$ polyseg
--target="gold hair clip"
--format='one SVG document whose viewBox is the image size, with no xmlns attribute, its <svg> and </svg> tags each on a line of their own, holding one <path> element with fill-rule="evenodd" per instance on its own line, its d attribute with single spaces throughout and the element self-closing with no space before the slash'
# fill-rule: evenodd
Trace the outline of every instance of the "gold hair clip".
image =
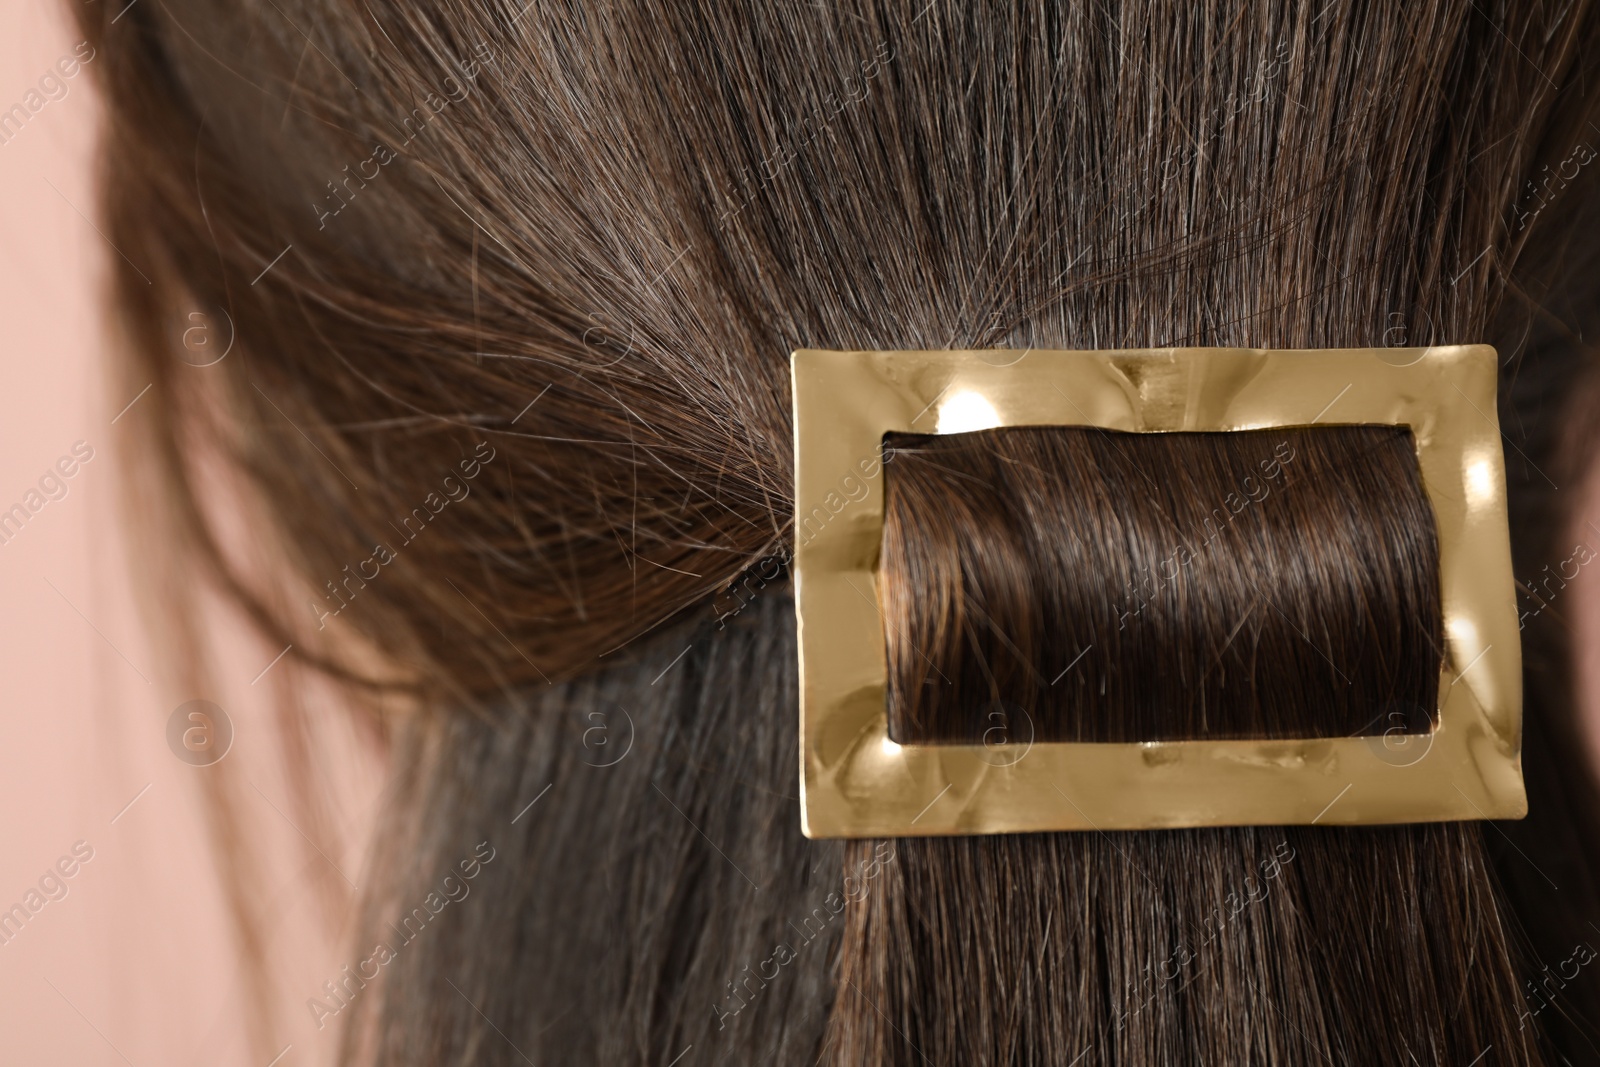
<svg viewBox="0 0 1600 1067">
<path fill-rule="evenodd" d="M 802 824 L 808 837 L 863 837 L 1274 824 L 1376 824 L 1523 817 L 1527 807 L 1520 762 L 1521 662 L 1506 510 L 1504 464 L 1496 413 L 1497 356 L 1489 345 L 1323 350 L 1165 349 L 1110 351 L 798 351 L 792 357 L 796 471 L 795 587 L 799 637 Z M 1412 431 L 1425 490 L 1436 517 L 1445 644 L 1437 722 L 1415 762 L 1384 759 L 1382 737 L 1117 743 L 1035 743 L 1016 759 L 998 761 L 983 745 L 899 745 L 888 736 L 885 640 L 876 578 L 884 520 L 882 438 L 890 432 L 951 434 L 1008 426 L 1072 426 L 1136 432 L 1232 431 L 1313 425 L 1327 423 L 1405 425 Z"/>
</svg>

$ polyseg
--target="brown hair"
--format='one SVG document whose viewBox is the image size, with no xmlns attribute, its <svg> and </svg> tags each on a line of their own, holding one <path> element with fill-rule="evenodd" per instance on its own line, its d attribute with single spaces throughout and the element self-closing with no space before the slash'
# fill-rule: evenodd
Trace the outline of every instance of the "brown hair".
<svg viewBox="0 0 1600 1067">
<path fill-rule="evenodd" d="M 1376 735 L 1374 757 L 1404 764 L 1428 757 L 1425 738 L 1392 746 L 1390 731 L 1427 731 L 1436 702 L 1442 651 L 1437 538 L 1408 431 L 1392 427 L 1337 427 L 1221 434 L 1138 435 L 1036 427 L 928 438 L 893 434 L 885 445 L 885 531 L 881 570 L 892 723 L 908 741 L 984 743 L 997 763 L 1026 759 L 1034 741 Z M 1491 1046 L 1505 1062 L 1539 1062 L 1521 1014 L 1511 937 L 1495 907 L 1491 871 L 1473 830 L 1449 825 L 1394 829 L 1281 828 L 902 841 L 885 891 L 868 897 L 847 928 L 836 1031 L 847 1063 L 1149 1061 L 1180 1051 L 1199 1062 L 1381 1062 L 1404 1041 L 1436 1062 L 1465 1062 Z"/>
<path fill-rule="evenodd" d="M 1344 427 L 1216 434 L 1114 434 L 1095 430 L 1017 429 L 938 437 L 891 435 L 885 446 L 885 526 L 881 567 L 891 736 L 904 743 L 932 740 L 1022 744 L 1029 740 L 1131 741 L 1194 738 L 1304 737 L 1425 732 L 1433 720 L 1442 655 L 1437 539 L 1409 434 L 1403 427 Z"/>
<path fill-rule="evenodd" d="M 944 3 L 785 6 L 760 13 L 714 5 L 164 0 L 130 7 L 78 6 L 106 94 L 104 216 L 127 345 L 118 381 L 151 394 L 129 418 L 144 512 L 174 536 L 162 557 L 209 573 L 300 663 L 409 694 L 416 709 L 389 715 L 395 794 L 379 836 L 363 946 L 486 840 L 496 851 L 471 897 L 385 964 L 381 980 L 314 996 L 344 1029 L 350 1062 L 669 1061 L 692 1044 L 693 1062 L 1053 1060 L 1283 1062 L 1480 1056 L 1527 1064 L 1585 1055 L 1600 980 L 1537 985 L 1589 932 L 1597 892 L 1591 783 L 1576 754 L 1560 625 L 1529 627 L 1527 765 L 1535 815 L 1522 825 L 1058 835 L 842 845 L 800 839 L 793 799 L 793 625 L 780 589 L 765 589 L 732 617 L 705 604 L 793 537 L 785 354 L 795 348 L 1318 346 L 1490 341 L 1506 356 L 1519 574 L 1548 563 L 1569 507 L 1560 433 L 1597 274 L 1574 238 L 1592 218 L 1587 71 L 1600 20 L 1586 5 L 1492 11 L 1472 3 L 1012 7 L 977 10 Z M 1405 697 L 1433 663 L 1425 584 L 1413 573 L 1369 609 L 1408 644 L 1386 675 L 1354 649 L 1372 693 Z M 1131 993 L 1235 890 L 1276 863 L 1271 893 L 1219 936 L 1192 984 L 1161 983 L 1147 1012 Z M 1356 583 L 1429 565 L 1423 518 L 1362 550 L 1322 543 L 1315 558 Z M 204 474 L 219 469 L 269 523 L 289 567 L 253 568 L 222 530 Z M 1341 478 L 1406 476 L 1385 459 L 1306 490 L 1319 516 L 1383 522 Z M 208 368 L 187 365 L 181 339 L 193 312 L 232 329 L 233 354 Z M 1322 670 L 1270 620 L 1259 634 L 1295 651 L 1270 684 L 1317 694 Z M 631 755 L 612 765 L 593 752 L 593 714 L 633 730 Z M 1144 514 L 1127 537 L 1158 557 L 1171 539 Z M 1262 722 L 1229 680 L 1222 722 Z M 1279 607 L 1291 620 L 1325 608 L 1310 588 Z M 1193 655 L 1219 636 L 1188 627 L 1178 636 Z M 1018 562 L 1066 551 L 1043 534 Z M 1072 652 L 1039 635 L 1041 663 Z M 1348 726 L 1283 720 L 1284 733 Z"/>
</svg>

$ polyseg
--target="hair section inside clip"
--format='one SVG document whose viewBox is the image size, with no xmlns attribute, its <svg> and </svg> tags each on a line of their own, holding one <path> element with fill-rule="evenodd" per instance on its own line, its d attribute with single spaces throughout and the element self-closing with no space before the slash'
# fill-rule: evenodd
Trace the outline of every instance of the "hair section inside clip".
<svg viewBox="0 0 1600 1067">
<path fill-rule="evenodd" d="M 1010 743 L 1303 738 L 1427 733 L 1435 720 L 1443 648 L 1437 535 L 1410 432 L 1397 426 L 1342 426 L 1230 432 L 1124 433 L 1091 428 L 1017 427 L 936 436 L 891 434 L 885 438 L 885 515 L 880 586 L 888 664 L 889 736 L 899 743 Z"/>
</svg>

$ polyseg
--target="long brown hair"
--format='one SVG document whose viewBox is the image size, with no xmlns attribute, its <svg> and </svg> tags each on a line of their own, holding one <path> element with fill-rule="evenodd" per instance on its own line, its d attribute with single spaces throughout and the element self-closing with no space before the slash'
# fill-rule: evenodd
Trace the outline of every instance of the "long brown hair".
<svg viewBox="0 0 1600 1067">
<path fill-rule="evenodd" d="M 792 533 L 785 354 L 796 348 L 1331 346 L 1490 341 L 1504 354 L 1519 574 L 1564 557 L 1575 449 L 1565 430 L 1597 273 L 1573 238 L 1593 216 L 1589 72 L 1600 19 L 1587 5 L 1500 8 L 1473 3 L 966 7 L 942 2 L 754 10 L 706 2 L 567 4 L 162 0 L 126 8 L 78 7 L 106 95 L 104 214 L 127 344 L 120 379 L 151 394 L 137 422 L 141 510 L 165 523 L 176 556 L 226 589 L 296 659 L 366 691 L 404 691 L 410 708 L 383 719 L 395 769 L 360 945 L 380 969 L 307 998 L 313 1016 L 343 1026 L 349 1062 L 802 1062 L 1369 1062 L 1550 1062 L 1591 1056 L 1600 978 L 1545 979 L 1595 933 L 1594 797 L 1575 745 L 1565 635 L 1553 611 L 1528 626 L 1527 764 L 1534 815 L 1520 826 L 1194 831 L 837 844 L 802 840 L 794 802 L 794 648 L 781 565 Z M 1417 513 L 1372 553 L 1306 547 L 1344 580 L 1376 582 L 1416 563 L 1362 615 L 1383 655 L 1357 669 L 1371 693 L 1329 709 L 1358 718 L 1391 700 L 1432 705 L 1404 679 L 1429 676 L 1428 533 Z M 271 525 L 288 565 L 267 571 L 241 560 L 202 485 L 219 466 Z M 1261 692 L 1319 692 L 1322 668 L 1271 618 L 1251 634 L 1287 652 L 1262 668 Z M 473 860 L 474 894 L 401 949 L 385 931 Z M 191 313 L 229 328 L 233 354 L 201 368 L 182 345 Z M 1170 621 L 1184 656 L 1215 646 L 1220 601 Z M 1304 487 L 1307 513 L 1327 522 L 1348 506 L 1359 472 Z M 1196 954 L 1191 933 L 1271 873 L 1270 889 Z M 1167 536 L 1136 508 L 1123 534 L 1158 558 Z M 1241 729 L 1263 723 L 1228 687 L 1215 706 Z M 1347 730 L 1283 708 L 1274 732 Z M 1321 609 L 1309 585 L 1277 607 L 1290 621 Z M 1038 531 L 1030 565 L 1061 551 L 1066 531 Z M 939 507 L 934 487 L 906 490 L 908 519 Z M 1045 629 L 1026 662 L 1075 653 Z M 1348 462 L 1404 481 L 1393 454 Z M 992 650 L 967 648 L 950 663 L 979 674 Z M 1343 518 L 1356 532 L 1382 517 L 1358 507 Z M 1200 573 L 1185 596 L 1221 597 Z"/>
</svg>

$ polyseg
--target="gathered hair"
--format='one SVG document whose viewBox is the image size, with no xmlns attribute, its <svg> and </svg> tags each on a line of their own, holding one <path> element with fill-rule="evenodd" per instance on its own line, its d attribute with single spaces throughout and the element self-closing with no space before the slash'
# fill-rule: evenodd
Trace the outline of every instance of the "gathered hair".
<svg viewBox="0 0 1600 1067">
<path fill-rule="evenodd" d="M 337 1026 L 351 1067 L 378 1063 L 1293 1064 L 1581 1062 L 1600 1050 L 1600 972 L 1552 982 L 1551 967 L 1597 936 L 1596 798 L 1578 739 L 1563 610 L 1524 590 L 1529 819 L 1519 824 L 1258 828 L 829 842 L 801 837 L 796 799 L 794 622 L 784 574 L 795 533 L 787 356 L 794 349 L 1369 347 L 1488 342 L 1501 351 L 1516 573 L 1568 557 L 1586 438 L 1596 271 L 1593 71 L 1600 17 L 1590 4 L 1289 2 L 963 5 L 945 0 L 771 7 L 685 2 L 163 0 L 134 6 L 75 4 L 105 97 L 101 197 L 120 331 L 116 380 L 150 397 L 124 421 L 137 514 L 167 567 L 224 591 L 297 668 L 341 683 L 391 762 L 356 941 L 381 977 L 307 997 L 318 1026 Z M 1282 433 L 1137 436 L 1038 430 L 887 440 L 883 586 L 895 736 L 935 741 L 982 738 L 994 710 L 1051 738 L 1316 737 L 1430 728 L 1441 660 L 1436 532 L 1404 430 L 1320 426 Z M 473 857 L 473 890 L 401 947 L 392 925 Z M 174 654 L 203 656 L 192 614 L 163 590 Z M 229 884 L 245 900 L 252 868 L 215 803 Z M 271 532 L 267 565 L 231 535 L 234 504 Z M 283 731 L 300 774 L 311 727 L 288 699 Z M 247 954 L 265 935 L 243 903 L 238 926 Z M 204 772 L 216 798 L 235 788 L 226 761 Z M 195 314 L 228 353 L 193 350 Z"/>
<path fill-rule="evenodd" d="M 998 743 L 1307 737 L 1425 733 L 1433 726 L 1443 651 L 1437 537 L 1409 432 L 1398 427 L 1344 427 L 1225 433 L 1136 434 L 1032 428 L 943 436 L 892 435 L 887 444 L 882 577 L 891 736 L 902 743 L 957 740 Z"/>
</svg>

